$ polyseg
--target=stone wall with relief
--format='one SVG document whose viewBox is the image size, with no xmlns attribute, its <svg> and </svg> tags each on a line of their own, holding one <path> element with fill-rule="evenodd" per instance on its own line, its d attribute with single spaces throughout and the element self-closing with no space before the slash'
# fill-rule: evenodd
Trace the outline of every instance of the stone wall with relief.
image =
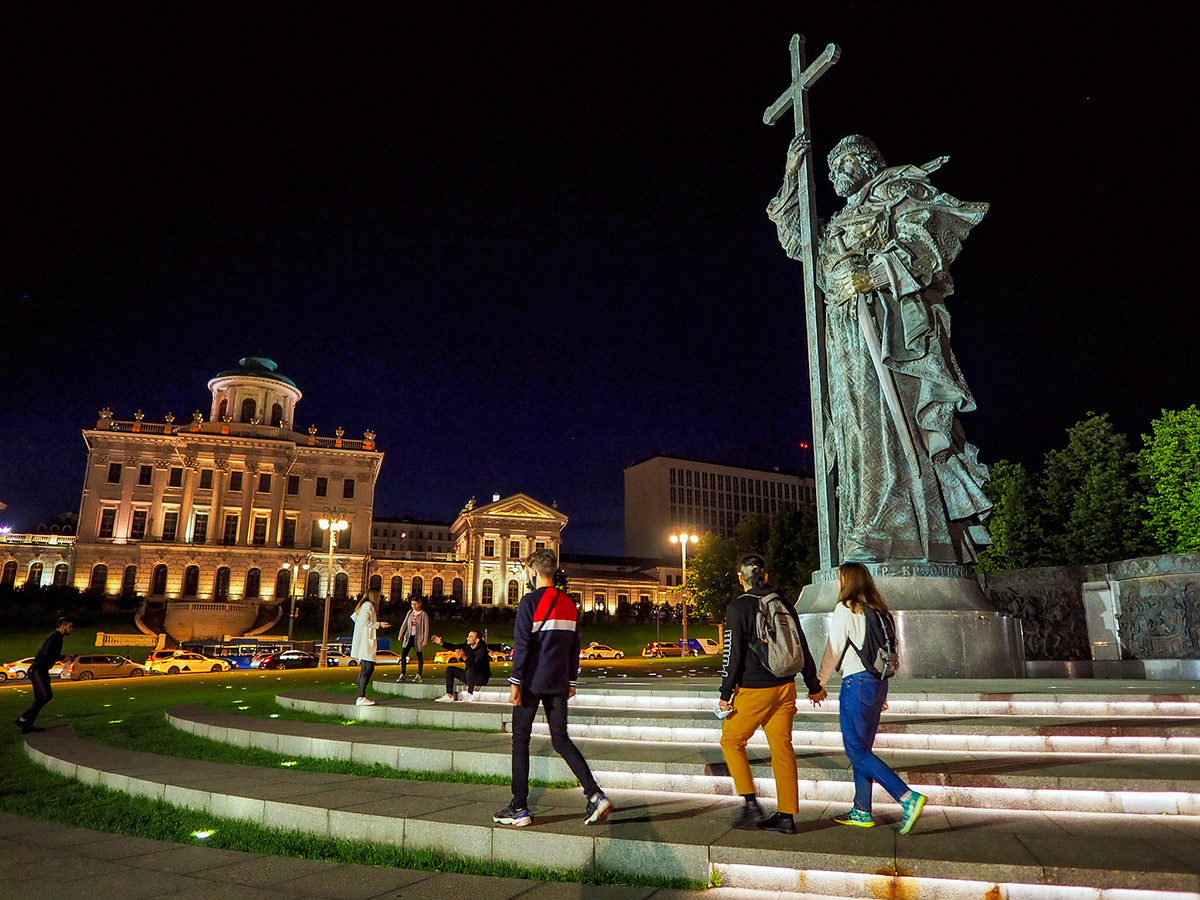
<svg viewBox="0 0 1200 900">
<path fill-rule="evenodd" d="M 1115 588 L 1120 638 L 1124 658 L 1140 659 L 1175 659 L 1200 658 L 1200 553 L 1123 561 L 1109 566 L 1109 577 Z"/>
<path fill-rule="evenodd" d="M 1050 567 L 982 573 L 977 576 L 986 594 L 999 610 L 1022 621 L 1026 660 L 1080 660 L 1092 658 L 1082 595 L 1082 586 L 1085 582 L 1104 579 L 1104 566 L 1088 567 Z"/>
<path fill-rule="evenodd" d="M 1078 660 L 1091 658 L 1082 588 L 1088 582 L 1108 582 L 1114 593 L 1122 655 L 1124 659 L 1167 659 L 1200 658 L 1200 553 L 1128 560 L 1106 565 L 1078 567 L 1049 567 L 978 574 L 983 589 L 1000 610 L 1021 619 L 1024 628 L 1026 657 L 1030 660 Z"/>
</svg>

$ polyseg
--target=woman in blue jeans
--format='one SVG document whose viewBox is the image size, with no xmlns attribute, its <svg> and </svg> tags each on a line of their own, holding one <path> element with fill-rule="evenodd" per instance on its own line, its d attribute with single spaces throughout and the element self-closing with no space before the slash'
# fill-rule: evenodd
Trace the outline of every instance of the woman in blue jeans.
<svg viewBox="0 0 1200 900">
<path fill-rule="evenodd" d="M 916 822 L 926 801 L 925 796 L 914 791 L 872 750 L 882 711 L 886 708 L 888 682 L 867 671 L 855 650 L 863 646 L 867 631 L 864 607 L 869 606 L 877 611 L 887 613 L 887 605 L 878 590 L 868 569 L 860 563 L 849 562 L 838 567 L 839 594 L 829 631 L 828 641 L 818 678 L 824 688 L 835 667 L 842 674 L 842 681 L 838 697 L 840 726 L 846 754 L 854 768 L 855 796 L 853 809 L 833 820 L 840 824 L 868 828 L 875 825 L 872 815 L 872 787 L 876 782 L 900 803 L 903 817 L 899 833 L 907 834 Z"/>
</svg>

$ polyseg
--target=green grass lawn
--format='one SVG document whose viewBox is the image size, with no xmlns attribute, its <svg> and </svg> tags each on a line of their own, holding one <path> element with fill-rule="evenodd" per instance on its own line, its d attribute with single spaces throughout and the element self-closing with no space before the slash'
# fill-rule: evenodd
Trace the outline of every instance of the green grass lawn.
<svg viewBox="0 0 1200 900">
<path fill-rule="evenodd" d="M 296 857 L 427 870 L 576 882 L 641 885 L 695 889 L 703 886 L 677 879 L 642 878 L 603 871 L 560 871 L 538 870 L 365 843 L 319 838 L 228 820 L 76 782 L 40 768 L 25 756 L 20 730 L 10 725 L 32 698 L 27 682 L 11 682 L 0 691 L 0 810 L 100 830 L 177 842 Z M 50 727 L 67 723 L 80 735 L 139 750 L 253 765 L 281 765 L 279 755 L 234 748 L 167 730 L 163 713 L 180 704 L 197 702 L 211 708 L 249 715 L 267 715 L 278 709 L 274 698 L 280 691 L 315 688 L 353 694 L 357 668 L 274 672 L 236 671 L 229 673 L 94 680 L 90 682 L 54 682 L 54 700 L 44 709 L 38 724 Z M 333 761 L 313 760 L 304 767 L 388 777 L 404 777 L 412 773 L 387 772 Z M 443 666 L 426 666 L 427 679 L 439 679 Z M 625 666 L 648 670 L 650 661 L 622 661 Z M 213 832 L 208 838 L 196 837 L 199 831 Z M 490 784 L 504 779 L 479 779 Z"/>
</svg>

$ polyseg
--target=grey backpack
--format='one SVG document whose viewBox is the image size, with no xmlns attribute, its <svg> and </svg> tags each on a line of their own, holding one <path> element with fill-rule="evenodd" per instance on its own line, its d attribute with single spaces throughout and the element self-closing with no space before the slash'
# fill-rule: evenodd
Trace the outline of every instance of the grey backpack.
<svg viewBox="0 0 1200 900">
<path fill-rule="evenodd" d="M 795 613 L 777 592 L 758 598 L 759 608 L 756 616 L 754 650 L 766 668 L 775 676 L 781 678 L 793 677 L 804 669 L 807 658 L 803 636 Z"/>
</svg>

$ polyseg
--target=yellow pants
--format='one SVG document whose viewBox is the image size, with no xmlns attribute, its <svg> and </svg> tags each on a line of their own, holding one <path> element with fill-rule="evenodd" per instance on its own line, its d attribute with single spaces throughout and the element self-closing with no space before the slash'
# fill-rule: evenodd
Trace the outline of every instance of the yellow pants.
<svg viewBox="0 0 1200 900">
<path fill-rule="evenodd" d="M 798 813 L 798 785 L 795 753 L 792 742 L 792 730 L 796 710 L 797 689 L 794 682 L 785 685 L 768 688 L 738 688 L 732 702 L 735 712 L 723 721 L 721 748 L 738 795 L 756 792 L 746 752 L 746 745 L 759 726 L 763 727 L 771 752 L 771 762 L 776 784 L 779 812 L 793 814 Z"/>
</svg>

